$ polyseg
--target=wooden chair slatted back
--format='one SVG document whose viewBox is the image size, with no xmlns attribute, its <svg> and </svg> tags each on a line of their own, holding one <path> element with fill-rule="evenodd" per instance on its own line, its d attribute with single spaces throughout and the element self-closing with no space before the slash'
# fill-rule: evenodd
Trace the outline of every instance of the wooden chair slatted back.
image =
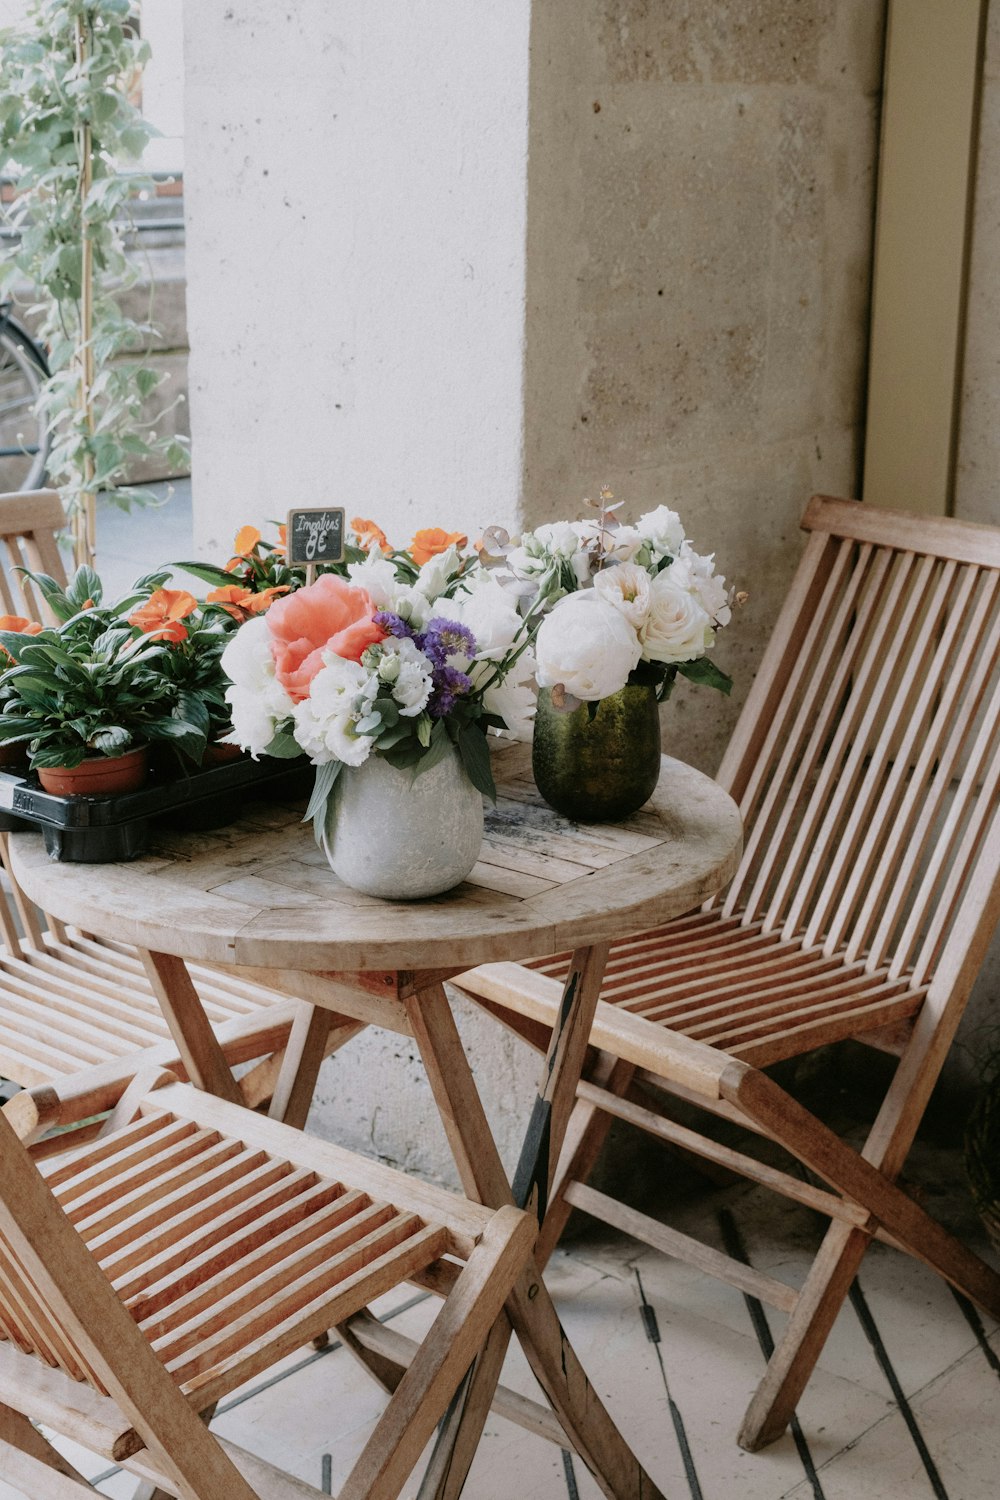
<svg viewBox="0 0 1000 1500">
<path fill-rule="evenodd" d="M 26 568 L 47 574 L 63 584 L 66 580 L 65 566 L 59 550 L 57 534 L 66 524 L 60 498 L 55 491 L 42 490 L 0 496 L 0 598 L 4 613 L 23 616 L 45 623 L 51 623 L 51 613 L 35 586 L 18 570 Z"/>
<path fill-rule="evenodd" d="M 923 985 L 934 979 L 958 919 L 972 897 L 984 911 L 990 891 L 982 890 L 983 850 L 996 816 L 1000 775 L 1000 548 L 992 529 L 936 519 L 925 529 L 917 519 L 847 503 L 815 499 L 802 524 L 814 532 L 719 776 L 739 802 L 747 829 L 744 859 L 722 905 L 725 912 L 779 933 Z M 962 956 L 952 948 L 949 973 Z"/>
<path fill-rule="evenodd" d="M 66 583 L 66 572 L 58 542 L 58 533 L 66 525 L 62 503 L 56 491 L 41 490 L 0 495 L 0 604 L 4 613 L 36 620 L 44 624 L 52 623 L 54 617 L 35 586 L 19 570 L 26 568 L 47 574 L 60 583 Z M 41 927 L 34 907 L 22 895 L 11 879 L 12 895 L 0 888 L 0 938 L 9 953 L 19 956 L 23 940 L 36 947 L 42 946 Z M 7 868 L 6 837 L 0 837 L 0 861 Z M 24 938 L 18 937 L 14 908 L 17 912 Z"/>
</svg>

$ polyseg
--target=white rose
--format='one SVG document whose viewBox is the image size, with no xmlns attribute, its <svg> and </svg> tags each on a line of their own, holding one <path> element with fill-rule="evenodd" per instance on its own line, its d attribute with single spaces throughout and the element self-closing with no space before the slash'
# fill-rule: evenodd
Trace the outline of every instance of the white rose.
<svg viewBox="0 0 1000 1500">
<path fill-rule="evenodd" d="M 542 623 L 536 640 L 537 680 L 540 687 L 553 687 L 561 683 L 570 694 L 583 701 L 597 701 L 621 689 L 643 653 L 638 636 L 623 614 L 594 591 L 589 590 L 567 596 L 559 602 Z"/>
<path fill-rule="evenodd" d="M 711 647 L 714 638 L 712 620 L 690 585 L 690 578 L 674 563 L 655 577 L 651 582 L 649 614 L 639 633 L 642 655 L 647 660 L 665 663 L 685 662 L 700 657 Z"/>
<path fill-rule="evenodd" d="M 645 569 L 633 563 L 624 563 L 603 568 L 594 576 L 594 588 L 600 596 L 619 610 L 633 627 L 638 631 L 644 622 L 649 609 L 650 597 L 650 577 Z"/>
<path fill-rule="evenodd" d="M 645 514 L 639 518 L 636 528 L 641 537 L 649 542 L 655 554 L 676 557 L 685 538 L 683 525 L 678 514 L 665 505 L 661 505 L 653 511 Z"/>
<path fill-rule="evenodd" d="M 702 555 L 695 552 L 689 542 L 685 541 L 674 567 L 685 567 L 690 581 L 689 585 L 696 594 L 703 607 L 717 625 L 724 626 L 731 621 L 731 610 L 724 577 L 714 572 L 714 555 Z"/>
<path fill-rule="evenodd" d="M 245 622 L 232 636 L 221 656 L 222 669 L 233 684 L 226 690 L 226 699 L 231 708 L 233 724 L 232 741 L 248 751 L 256 759 L 273 739 L 278 725 L 293 713 L 293 701 L 275 677 L 275 667 L 266 620 L 262 615 Z"/>
</svg>

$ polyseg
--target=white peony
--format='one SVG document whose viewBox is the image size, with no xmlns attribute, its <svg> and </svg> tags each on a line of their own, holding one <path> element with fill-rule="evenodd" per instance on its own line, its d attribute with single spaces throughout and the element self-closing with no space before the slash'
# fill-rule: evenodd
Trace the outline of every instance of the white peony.
<svg viewBox="0 0 1000 1500">
<path fill-rule="evenodd" d="M 636 529 L 642 538 L 649 543 L 655 555 L 676 557 L 685 539 L 684 527 L 677 513 L 665 505 L 661 505 L 654 510 L 640 517 L 636 525 Z"/>
<path fill-rule="evenodd" d="M 226 698 L 232 712 L 233 732 L 230 738 L 257 759 L 274 737 L 278 725 L 292 715 L 294 707 L 293 701 L 275 677 L 275 667 L 266 620 L 262 615 L 246 622 L 232 635 L 221 657 L 222 669 L 233 684 L 226 690 Z"/>
<path fill-rule="evenodd" d="M 603 568 L 594 576 L 594 588 L 600 596 L 619 610 L 633 627 L 638 631 L 644 622 L 649 609 L 650 597 L 650 577 L 645 569 L 633 562 Z"/>
<path fill-rule="evenodd" d="M 676 561 L 656 576 L 651 583 L 649 613 L 639 633 L 642 655 L 647 660 L 668 664 L 689 661 L 700 657 L 713 645 L 714 635 L 712 618 L 705 609 L 692 585 L 689 571 Z"/>
<path fill-rule="evenodd" d="M 643 653 L 637 634 L 622 613 L 592 589 L 567 596 L 556 605 L 542 623 L 536 640 L 537 680 L 540 687 L 553 687 L 561 683 L 570 694 L 583 701 L 597 701 L 621 689 Z"/>
<path fill-rule="evenodd" d="M 309 697 L 293 707 L 295 739 L 316 766 L 336 759 L 350 766 L 359 766 L 369 757 L 374 741 L 370 736 L 357 733 L 356 725 L 368 712 L 378 689 L 378 676 L 356 663 L 325 651 L 324 666 L 311 681 Z"/>
</svg>

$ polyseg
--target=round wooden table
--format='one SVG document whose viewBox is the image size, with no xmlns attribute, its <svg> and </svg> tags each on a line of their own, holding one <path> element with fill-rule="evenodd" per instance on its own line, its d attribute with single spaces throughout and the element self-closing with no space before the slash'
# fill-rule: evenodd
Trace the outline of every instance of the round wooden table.
<svg viewBox="0 0 1000 1500">
<path fill-rule="evenodd" d="M 712 780 L 666 757 L 657 791 L 641 811 L 616 825 L 573 825 L 545 805 L 532 785 L 528 748 L 514 745 L 495 756 L 498 806 L 489 812 L 481 857 L 466 882 L 442 897 L 391 903 L 352 892 L 334 877 L 297 809 L 257 804 L 234 826 L 196 835 L 158 831 L 148 855 L 125 865 L 52 863 L 36 833 L 11 836 L 13 873 L 30 898 L 57 919 L 103 938 L 136 944 L 192 1081 L 238 1103 L 242 1096 L 212 1032 L 184 960 L 230 967 L 302 1002 L 275 1088 L 271 1114 L 303 1126 L 322 1058 L 367 1025 L 388 1027 L 416 1040 L 467 1196 L 494 1207 L 514 1201 L 543 1213 L 579 1081 L 610 941 L 680 916 L 717 892 L 735 872 L 743 834 L 736 806 Z M 457 1496 L 490 1406 L 577 1451 L 611 1500 L 654 1500 L 659 1493 L 615 1428 L 569 1345 L 534 1266 L 520 1280 L 444 1427 L 421 1495 Z M 553 1031 L 513 1188 L 503 1169 L 442 983 L 476 964 L 572 952 L 558 1027 Z M 510 1332 L 518 1337 L 553 1410 L 496 1389 Z M 369 1326 L 346 1335 L 381 1380 L 400 1348 Z"/>
</svg>

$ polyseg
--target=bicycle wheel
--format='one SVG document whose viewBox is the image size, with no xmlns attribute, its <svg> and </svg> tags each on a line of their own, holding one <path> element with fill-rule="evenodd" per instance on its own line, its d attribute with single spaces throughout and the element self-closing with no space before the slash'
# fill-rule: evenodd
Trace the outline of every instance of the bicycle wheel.
<svg viewBox="0 0 1000 1500">
<path fill-rule="evenodd" d="M 49 374 L 44 355 L 23 329 L 0 311 L 0 491 L 7 492 L 40 488 L 44 482 L 48 445 L 45 423 L 35 414 L 35 405 L 40 387 Z"/>
</svg>

